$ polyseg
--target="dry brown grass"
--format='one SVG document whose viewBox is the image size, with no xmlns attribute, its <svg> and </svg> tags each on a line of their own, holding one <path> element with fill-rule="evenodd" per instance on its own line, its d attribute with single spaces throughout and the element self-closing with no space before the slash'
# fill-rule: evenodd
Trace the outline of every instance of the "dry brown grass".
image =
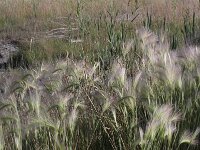
<svg viewBox="0 0 200 150">
<path fill-rule="evenodd" d="M 1 1 L 0 4 L 1 11 L 1 15 L 5 15 L 7 14 L 9 16 L 20 17 L 20 16 L 25 18 L 34 14 L 34 8 L 39 17 L 54 16 L 62 16 L 67 14 L 65 13 L 75 13 L 76 9 L 77 1 L 73 0 L 66 0 L 68 1 L 60 0 L 40 0 L 42 1 L 36 0 L 27 1 L 25 0 L 15 0 L 13 3 L 13 0 L 9 0 L 5 1 Z M 174 0 L 176 1 L 171 0 L 167 1 L 163 0 L 156 1 L 158 0 L 142 0 L 138 2 L 138 6 L 145 9 L 149 9 L 150 11 L 154 12 L 155 15 L 171 15 L 175 12 L 176 15 L 181 15 L 184 9 L 188 9 L 191 11 L 198 11 L 200 5 L 198 0 Z M 110 6 L 114 6 L 117 9 L 124 10 L 129 9 L 134 7 L 136 3 L 135 0 L 123 0 L 125 1 L 117 0 L 93 0 L 87 1 L 89 0 L 83 0 L 81 5 L 84 7 L 84 10 L 92 15 L 97 14 L 100 12 L 108 10 Z"/>
<path fill-rule="evenodd" d="M 156 18 L 160 18 L 165 17 L 170 21 L 175 21 L 173 20 L 180 21 L 186 15 L 192 15 L 194 11 L 199 18 L 200 14 L 200 4 L 198 0 L 174 0 L 176 1 L 170 0 L 169 1 L 163 0 L 147 0 L 147 1 L 144 6 L 144 11 L 147 10 Z"/>
<path fill-rule="evenodd" d="M 37 20 L 44 21 L 50 18 L 52 18 L 68 16 L 69 14 L 76 15 L 77 5 L 77 1 L 73 0 L 40 0 L 33 0 L 29 1 L 23 0 L 9 0 L 5 1 L 0 1 L 0 9 L 1 11 L 0 18 L 5 19 L 12 19 L 16 22 L 21 25 L 25 25 L 29 21 L 37 16 Z M 196 16 L 200 16 L 200 5 L 198 0 L 167 0 L 169 1 L 162 0 L 156 1 L 158 0 L 140 0 L 137 5 L 139 9 L 138 13 L 143 17 L 147 12 L 151 13 L 153 17 L 157 18 L 161 18 L 165 17 L 169 20 L 179 20 L 183 18 L 183 16 L 196 12 Z M 122 0 L 124 1 L 118 0 L 82 0 L 81 3 L 82 15 L 86 15 L 91 17 L 95 17 L 99 15 L 99 13 L 107 13 L 112 7 L 116 10 L 120 10 L 123 13 L 128 12 L 135 11 L 136 5 L 136 0 Z"/>
</svg>

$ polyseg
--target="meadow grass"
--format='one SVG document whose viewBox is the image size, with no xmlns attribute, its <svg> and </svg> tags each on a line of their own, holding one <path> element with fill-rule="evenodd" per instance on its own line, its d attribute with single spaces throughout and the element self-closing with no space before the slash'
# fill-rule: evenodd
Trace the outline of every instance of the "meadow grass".
<svg viewBox="0 0 200 150">
<path fill-rule="evenodd" d="M 23 0 L 16 0 L 14 5 L 13 0 L 0 1 L 0 36 L 2 40 L 16 43 L 20 50 L 19 54 L 13 58 L 6 71 L 0 73 L 0 149 L 34 149 L 71 150 L 78 149 L 83 150 L 88 149 L 107 150 L 111 149 L 118 150 L 129 150 L 133 149 L 144 150 L 199 149 L 200 113 L 200 13 L 200 2 L 196 0 L 174 0 L 166 1 L 144 0 L 140 1 L 134 0 L 121 1 L 117 0 L 86 0 L 82 1 L 66 0 L 55 1 L 51 0 L 33 0 L 29 1 Z"/>
</svg>

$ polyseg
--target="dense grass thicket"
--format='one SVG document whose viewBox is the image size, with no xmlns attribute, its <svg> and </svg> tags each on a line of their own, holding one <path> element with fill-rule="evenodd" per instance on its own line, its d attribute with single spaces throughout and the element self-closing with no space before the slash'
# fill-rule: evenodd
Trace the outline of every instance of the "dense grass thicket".
<svg viewBox="0 0 200 150">
<path fill-rule="evenodd" d="M 20 49 L 20 53 L 12 58 L 8 68 L 0 72 L 0 149 L 11 150 L 49 150 L 151 150 L 200 150 L 200 42 L 200 0 L 123 0 L 36 0 L 0 0 L 0 36 L 2 41 L 13 43 Z"/>
</svg>

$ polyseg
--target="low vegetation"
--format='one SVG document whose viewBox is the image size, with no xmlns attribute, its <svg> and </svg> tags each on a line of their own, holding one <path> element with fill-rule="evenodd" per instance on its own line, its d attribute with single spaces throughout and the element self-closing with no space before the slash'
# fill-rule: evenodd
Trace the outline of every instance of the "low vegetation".
<svg viewBox="0 0 200 150">
<path fill-rule="evenodd" d="M 48 1 L 30 0 L 32 1 L 18 0 L 13 5 L 13 0 L 0 1 L 0 36 L 3 41 L 13 44 L 19 48 L 19 53 L 11 58 L 12 61 L 8 63 L 8 67 L 0 72 L 0 149 L 50 149 L 55 150 L 60 149 L 75 150 L 73 149 L 126 150 L 134 149 L 143 150 L 172 150 L 199 149 L 200 127 L 200 23 L 200 2 L 196 0 L 177 0 L 161 1 L 149 0 L 144 1 L 130 0 L 125 1 L 113 0 L 96 1 L 92 0 L 76 1 L 68 0 Z"/>
</svg>

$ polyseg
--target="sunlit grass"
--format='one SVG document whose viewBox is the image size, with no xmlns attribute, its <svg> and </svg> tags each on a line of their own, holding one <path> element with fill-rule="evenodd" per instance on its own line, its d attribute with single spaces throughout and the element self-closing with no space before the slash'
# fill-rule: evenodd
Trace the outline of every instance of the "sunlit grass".
<svg viewBox="0 0 200 150">
<path fill-rule="evenodd" d="M 89 149 L 117 149 L 121 150 L 138 149 L 146 150 L 199 149 L 200 103 L 200 85 L 200 46 L 192 40 L 199 38 L 199 1 L 192 0 L 189 5 L 186 1 L 156 1 L 152 0 L 144 1 L 131 0 L 123 1 L 116 0 L 96 1 L 48 0 L 41 1 L 35 0 L 29 1 L 17 0 L 12 6 L 13 0 L 0 1 L 0 37 L 6 42 L 15 42 L 20 51 L 19 55 L 13 57 L 6 70 L 0 73 L 0 149 L 66 149 L 71 150 L 78 149 L 82 150 Z"/>
</svg>

